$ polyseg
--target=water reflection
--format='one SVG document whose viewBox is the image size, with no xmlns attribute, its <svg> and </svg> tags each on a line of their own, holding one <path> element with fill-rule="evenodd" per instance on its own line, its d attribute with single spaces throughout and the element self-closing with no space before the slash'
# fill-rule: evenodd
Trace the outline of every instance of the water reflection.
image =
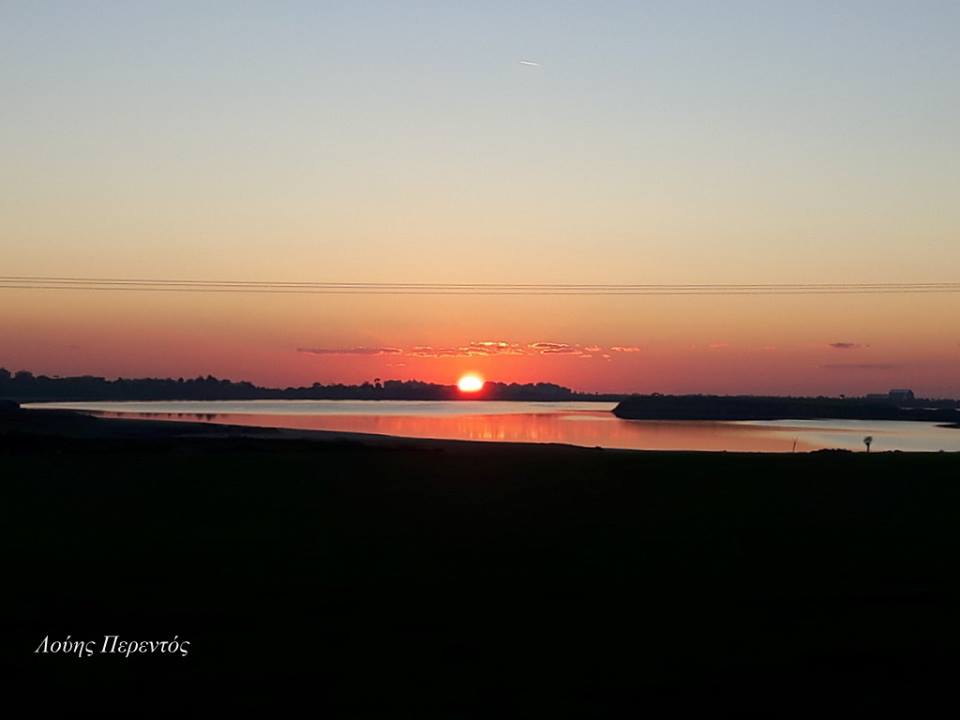
<svg viewBox="0 0 960 720">
<path fill-rule="evenodd" d="M 155 420 L 192 421 L 247 426 L 382 434 L 406 437 L 500 442 L 559 443 L 629 449 L 710 450 L 777 452 L 804 451 L 816 448 L 812 444 L 777 431 L 754 426 L 714 422 L 639 422 L 619 420 L 606 412 L 577 411 L 568 413 L 459 415 L 449 416 L 387 415 L 292 415 L 236 413 L 135 413 L 97 412 L 101 417 L 142 417 Z"/>
<path fill-rule="evenodd" d="M 359 401 L 255 401 L 42 403 L 29 407 L 73 409 L 111 417 L 226 424 L 245 426 L 379 434 L 405 437 L 504 442 L 557 443 L 627 449 L 774 452 L 806 451 L 827 448 L 863 450 L 863 437 L 874 436 L 873 450 L 960 451 L 960 430 L 918 422 L 819 420 L 796 420 L 745 422 L 633 421 L 615 418 L 608 403 L 441 402 Z"/>
</svg>

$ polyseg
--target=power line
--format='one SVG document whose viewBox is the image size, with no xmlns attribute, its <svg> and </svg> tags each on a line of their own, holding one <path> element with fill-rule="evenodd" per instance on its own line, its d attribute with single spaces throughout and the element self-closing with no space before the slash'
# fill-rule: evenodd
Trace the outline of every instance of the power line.
<svg viewBox="0 0 960 720">
<path fill-rule="evenodd" d="M 368 282 L 295 281 L 202 280 L 196 279 L 118 278 L 44 276 L 0 276 L 1 282 L 59 282 L 93 284 L 203 285 L 276 286 L 368 287 L 489 288 L 646 288 L 654 289 L 665 288 L 827 288 L 848 287 L 855 288 L 960 286 L 960 282 L 913 283 L 893 282 L 863 283 L 859 282 L 813 283 L 759 283 L 753 284 L 727 283 L 671 284 L 604 283 L 577 284 L 573 283 L 424 283 Z"/>
<path fill-rule="evenodd" d="M 504 283 L 419 283 L 270 281 L 122 278 L 94 278 L 47 276 L 0 276 L 0 289 L 119 292 L 171 292 L 186 293 L 361 295 L 475 295 L 554 296 L 565 295 L 588 296 L 683 296 L 756 295 L 834 295 L 960 293 L 960 282 L 912 283 L 782 283 L 620 284 Z"/>
</svg>

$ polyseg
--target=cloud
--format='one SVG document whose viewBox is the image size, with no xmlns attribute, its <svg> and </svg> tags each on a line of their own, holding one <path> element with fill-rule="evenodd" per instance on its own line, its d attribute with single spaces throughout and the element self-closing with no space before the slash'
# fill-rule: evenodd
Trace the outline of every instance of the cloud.
<svg viewBox="0 0 960 720">
<path fill-rule="evenodd" d="M 369 356 L 380 355 L 398 355 L 403 353 L 403 349 L 384 347 L 355 347 L 351 348 L 297 348 L 297 352 L 301 353 L 321 355 L 365 355 Z"/>
<path fill-rule="evenodd" d="M 612 354 L 641 352 L 642 348 L 635 346 L 618 345 L 606 348 L 599 345 L 544 341 L 521 343 L 499 340 L 481 340 L 470 342 L 464 345 L 450 346 L 417 345 L 405 347 L 374 347 L 360 346 L 340 348 L 310 347 L 297 347 L 297 352 L 317 355 L 394 356 L 417 358 L 459 358 L 517 356 L 526 357 L 549 356 L 568 356 L 586 359 L 592 358 L 609 360 Z"/>
<path fill-rule="evenodd" d="M 527 354 L 524 346 L 517 343 L 512 343 L 504 341 L 473 341 L 466 345 L 458 346 L 435 346 L 423 345 L 413 346 L 403 351 L 407 356 L 428 358 L 451 357 L 485 357 L 507 355 L 523 355 Z"/>
<path fill-rule="evenodd" d="M 542 341 L 533 343 L 528 346 L 536 353 L 544 355 L 553 354 L 578 354 L 582 351 L 579 346 L 565 343 L 551 342 L 545 342 Z"/>
<path fill-rule="evenodd" d="M 729 343 L 725 342 L 713 342 L 708 345 L 706 349 L 713 350 L 717 350 L 724 349 L 729 347 Z"/>
<path fill-rule="evenodd" d="M 476 341 L 468 344 L 464 349 L 471 354 L 482 355 L 525 355 L 525 350 L 521 344 L 502 341 Z"/>
<path fill-rule="evenodd" d="M 821 368 L 831 370 L 873 371 L 897 369 L 899 366 L 895 364 L 879 363 L 836 363 L 832 364 L 825 364 L 820 366 Z"/>
<path fill-rule="evenodd" d="M 402 352 L 407 356 L 414 357 L 430 358 L 449 357 L 467 356 L 467 354 L 460 351 L 456 348 L 450 347 L 414 346 Z"/>
<path fill-rule="evenodd" d="M 864 346 L 858 343 L 850 342 L 833 342 L 829 343 L 829 347 L 833 349 L 840 350 L 847 350 L 860 349 L 864 347 Z"/>
</svg>

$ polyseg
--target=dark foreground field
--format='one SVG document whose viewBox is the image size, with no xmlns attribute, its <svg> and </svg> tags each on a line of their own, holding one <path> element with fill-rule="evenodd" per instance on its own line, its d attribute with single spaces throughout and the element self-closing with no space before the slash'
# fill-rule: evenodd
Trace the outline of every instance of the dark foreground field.
<svg viewBox="0 0 960 720">
<path fill-rule="evenodd" d="M 325 442 L 285 437 L 174 436 L 170 430 L 133 432 L 98 420 L 70 436 L 33 434 L 38 428 L 9 422 L 0 434 L 0 500 L 4 554 L 3 669 L 8 705 L 17 694 L 36 705 L 107 710 L 177 707 L 194 710 L 199 699 L 222 705 L 302 701 L 315 716 L 493 717 L 525 710 L 530 716 L 677 715 L 696 708 L 715 716 L 776 716 L 901 709 L 911 715 L 935 699 L 956 703 L 952 689 L 960 676 L 960 455 L 824 453 L 788 456 L 619 452 L 555 447 L 414 443 Z M 34 655 L 42 638 L 61 639 L 71 639 L 190 640 L 189 656 Z"/>
</svg>

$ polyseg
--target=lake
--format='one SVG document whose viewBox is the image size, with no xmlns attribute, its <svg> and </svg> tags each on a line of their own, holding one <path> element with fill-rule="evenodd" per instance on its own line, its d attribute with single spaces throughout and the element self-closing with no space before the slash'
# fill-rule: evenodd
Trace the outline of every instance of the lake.
<svg viewBox="0 0 960 720">
<path fill-rule="evenodd" d="M 614 403 L 573 402 L 569 403 L 468 401 L 464 402 L 256 400 L 246 401 L 69 402 L 27 404 L 23 407 L 82 410 L 98 416 L 213 423 L 263 427 L 370 433 L 404 437 L 484 441 L 569 444 L 592 447 L 657 450 L 717 450 L 767 452 L 806 451 L 827 448 L 862 450 L 864 436 L 874 436 L 873 451 L 960 451 L 960 430 L 919 422 L 827 420 L 798 420 L 719 422 L 623 420 L 611 414 Z"/>
</svg>

